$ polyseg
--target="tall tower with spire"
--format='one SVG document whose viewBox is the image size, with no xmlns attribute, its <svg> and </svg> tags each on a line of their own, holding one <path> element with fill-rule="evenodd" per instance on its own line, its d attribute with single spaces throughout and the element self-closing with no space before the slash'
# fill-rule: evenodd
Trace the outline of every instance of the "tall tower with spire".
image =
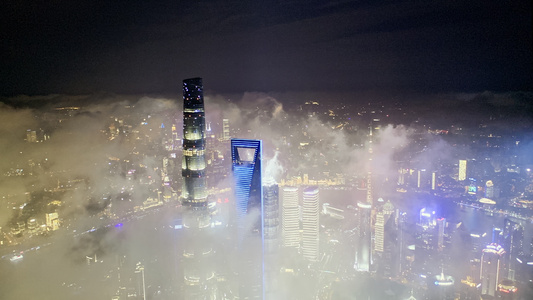
<svg viewBox="0 0 533 300">
<path fill-rule="evenodd" d="M 206 133 L 202 78 L 192 78 L 183 80 L 183 141 L 182 174 L 183 180 L 181 201 L 182 205 L 182 220 L 184 229 L 182 243 L 183 281 L 183 299 L 203 299 L 207 300 L 216 299 L 217 288 L 214 267 L 214 253 L 210 229 L 211 221 L 210 212 L 208 206 L 208 198 L 205 169 L 206 169 L 205 156 Z"/>
<path fill-rule="evenodd" d="M 184 102 L 183 115 L 183 143 L 182 174 L 183 178 L 182 195 L 182 203 L 197 206 L 205 206 L 207 203 L 207 192 L 205 171 L 206 167 L 205 156 L 205 146 L 206 142 L 205 127 L 205 117 L 202 78 L 192 78 L 183 80 L 183 98 Z"/>
</svg>

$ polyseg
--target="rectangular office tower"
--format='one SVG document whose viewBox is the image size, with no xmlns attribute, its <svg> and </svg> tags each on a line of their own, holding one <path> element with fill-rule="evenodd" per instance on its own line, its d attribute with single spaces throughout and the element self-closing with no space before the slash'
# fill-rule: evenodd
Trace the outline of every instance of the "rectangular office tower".
<svg viewBox="0 0 533 300">
<path fill-rule="evenodd" d="M 501 261 L 502 257 L 505 252 L 501 246 L 497 244 L 489 244 L 482 252 L 480 269 L 481 291 L 481 295 L 489 295 L 494 297 L 496 296 L 496 292 L 500 277 L 501 266 Z"/>
<path fill-rule="evenodd" d="M 298 187 L 290 186 L 285 186 L 282 190 L 282 247 L 288 247 L 298 249 L 300 245 L 300 233 L 299 214 L 299 210 Z"/>
<path fill-rule="evenodd" d="M 207 192 L 205 171 L 206 167 L 205 158 L 205 146 L 206 142 L 205 131 L 205 117 L 202 78 L 192 78 L 183 80 L 183 98 L 184 102 L 183 111 L 183 143 L 182 174 L 183 178 L 182 195 L 182 200 L 183 204 L 199 206 L 203 206 L 207 205 Z"/>
<path fill-rule="evenodd" d="M 258 140 L 236 139 L 231 139 L 232 166 L 235 192 L 236 220 L 238 232 L 238 240 L 236 244 L 238 257 L 240 264 L 237 269 L 239 281 L 239 299 L 264 299 L 263 268 L 263 236 L 264 232 L 263 227 L 263 195 L 261 157 L 262 157 L 262 141 Z"/>
<path fill-rule="evenodd" d="M 318 187 L 314 186 L 315 187 L 307 187 L 303 192 L 303 206 L 302 221 L 303 225 L 302 242 L 302 253 L 304 258 L 312 262 L 318 261 L 319 255 L 319 192 Z"/>
</svg>

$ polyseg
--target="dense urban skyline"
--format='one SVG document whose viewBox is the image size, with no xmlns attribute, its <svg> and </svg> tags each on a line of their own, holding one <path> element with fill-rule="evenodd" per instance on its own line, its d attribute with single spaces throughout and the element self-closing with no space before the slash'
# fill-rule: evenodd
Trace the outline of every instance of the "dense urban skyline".
<svg viewBox="0 0 533 300">
<path fill-rule="evenodd" d="M 265 299 L 471 300 L 486 295 L 515 300 L 530 300 L 533 294 L 533 104 L 531 2 L 467 1 L 393 1 L 377 4 L 371 1 L 291 1 L 287 2 L 191 1 L 185 3 L 128 1 L 99 3 L 78 0 L 65 3 L 10 3 L 0 13 L 1 46 L 0 79 L 0 298 L 12 300 L 45 297 L 57 299 Z"/>
</svg>

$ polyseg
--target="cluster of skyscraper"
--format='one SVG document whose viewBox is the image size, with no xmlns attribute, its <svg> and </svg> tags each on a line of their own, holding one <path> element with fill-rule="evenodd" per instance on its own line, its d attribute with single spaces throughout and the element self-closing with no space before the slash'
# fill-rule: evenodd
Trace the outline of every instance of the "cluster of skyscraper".
<svg viewBox="0 0 533 300">
<path fill-rule="evenodd" d="M 503 230 L 497 227 L 493 229 L 492 243 L 488 245 L 482 250 L 480 270 L 481 290 L 482 295 L 498 296 L 498 292 L 502 293 L 511 294 L 516 292 L 516 288 L 512 283 L 518 279 L 516 275 L 518 269 L 523 262 L 519 259 L 524 255 L 523 250 L 524 229 L 520 224 L 505 218 Z"/>
<path fill-rule="evenodd" d="M 231 139 L 232 174 L 235 197 L 235 208 L 229 228 L 235 228 L 232 252 L 238 257 L 239 265 L 233 270 L 237 282 L 232 289 L 242 299 L 277 299 L 279 266 L 277 254 L 279 249 L 284 249 L 301 257 L 310 264 L 320 261 L 319 190 L 316 186 L 279 185 L 271 178 L 263 180 L 262 161 L 262 140 Z M 202 80 L 198 78 L 183 80 L 183 117 L 182 196 L 184 237 L 183 250 L 184 295 L 186 299 L 217 299 L 217 294 L 226 293 L 217 287 L 217 277 L 214 265 L 214 255 L 217 251 L 213 245 L 211 233 L 213 209 L 208 198 L 206 168 L 206 128 Z M 385 277 L 400 276 L 405 255 L 398 210 L 388 201 L 374 199 L 372 165 L 373 131 L 380 129 L 372 123 L 369 134 L 368 161 L 366 178 L 360 184 L 361 189 L 366 189 L 366 197 L 353 208 L 356 217 L 353 268 L 359 272 L 377 272 Z M 492 243 L 482 250 L 479 271 L 481 294 L 492 296 L 500 289 L 502 277 L 515 281 L 515 271 L 522 252 L 523 230 L 519 224 L 506 219 L 503 229 L 495 229 Z M 437 246 L 430 248 L 441 254 L 445 246 L 447 222 L 445 218 L 437 218 L 434 211 L 420 210 L 419 234 L 424 241 L 431 240 Z M 454 286 L 454 278 L 443 273 L 432 277 L 439 288 L 435 297 L 446 300 L 450 295 L 450 286 Z M 458 180 L 466 180 L 466 159 L 459 162 Z M 230 140 L 228 120 L 224 118 L 222 141 Z M 436 190 L 437 173 L 432 171 L 431 190 Z M 417 187 L 421 187 L 423 170 L 418 170 Z M 488 180 L 486 194 L 493 194 L 493 184 Z M 405 172 L 401 169 L 399 183 L 403 184 Z"/>
<path fill-rule="evenodd" d="M 295 248 L 308 262 L 316 262 L 319 258 L 319 192 L 317 187 L 307 187 L 302 190 L 303 200 L 302 210 L 300 219 L 299 187 L 285 186 L 282 190 L 282 213 L 279 212 L 279 187 L 272 177 L 262 182 L 262 140 L 231 139 L 232 170 L 234 183 L 235 201 L 234 224 L 230 224 L 236 231 L 235 252 L 239 259 L 239 265 L 236 269 L 238 296 L 243 299 L 275 299 L 276 295 L 276 254 L 280 247 Z M 183 183 L 181 200 L 183 208 L 184 245 L 183 250 L 184 294 L 186 299 L 215 299 L 217 292 L 215 274 L 212 263 L 214 249 L 210 241 L 211 212 L 208 197 L 205 169 L 206 124 L 201 77 L 183 80 L 183 147 L 182 170 Z M 229 126 L 226 118 L 223 124 L 223 138 L 229 137 Z M 280 218 L 284 228 L 279 228 Z"/>
</svg>

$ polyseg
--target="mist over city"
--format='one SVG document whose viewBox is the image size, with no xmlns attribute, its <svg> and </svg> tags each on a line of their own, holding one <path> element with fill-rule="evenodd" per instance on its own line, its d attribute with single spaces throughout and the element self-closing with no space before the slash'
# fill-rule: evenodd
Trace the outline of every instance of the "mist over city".
<svg viewBox="0 0 533 300">
<path fill-rule="evenodd" d="M 0 299 L 203 299 L 430 300 L 511 299 L 533 299 L 533 56 L 531 3 L 527 1 L 398 1 L 378 3 L 371 1 L 166 1 L 155 2 L 131 1 L 102 2 L 77 0 L 36 3 L 22 1 L 5 3 L 0 11 L 0 154 Z"/>
</svg>

